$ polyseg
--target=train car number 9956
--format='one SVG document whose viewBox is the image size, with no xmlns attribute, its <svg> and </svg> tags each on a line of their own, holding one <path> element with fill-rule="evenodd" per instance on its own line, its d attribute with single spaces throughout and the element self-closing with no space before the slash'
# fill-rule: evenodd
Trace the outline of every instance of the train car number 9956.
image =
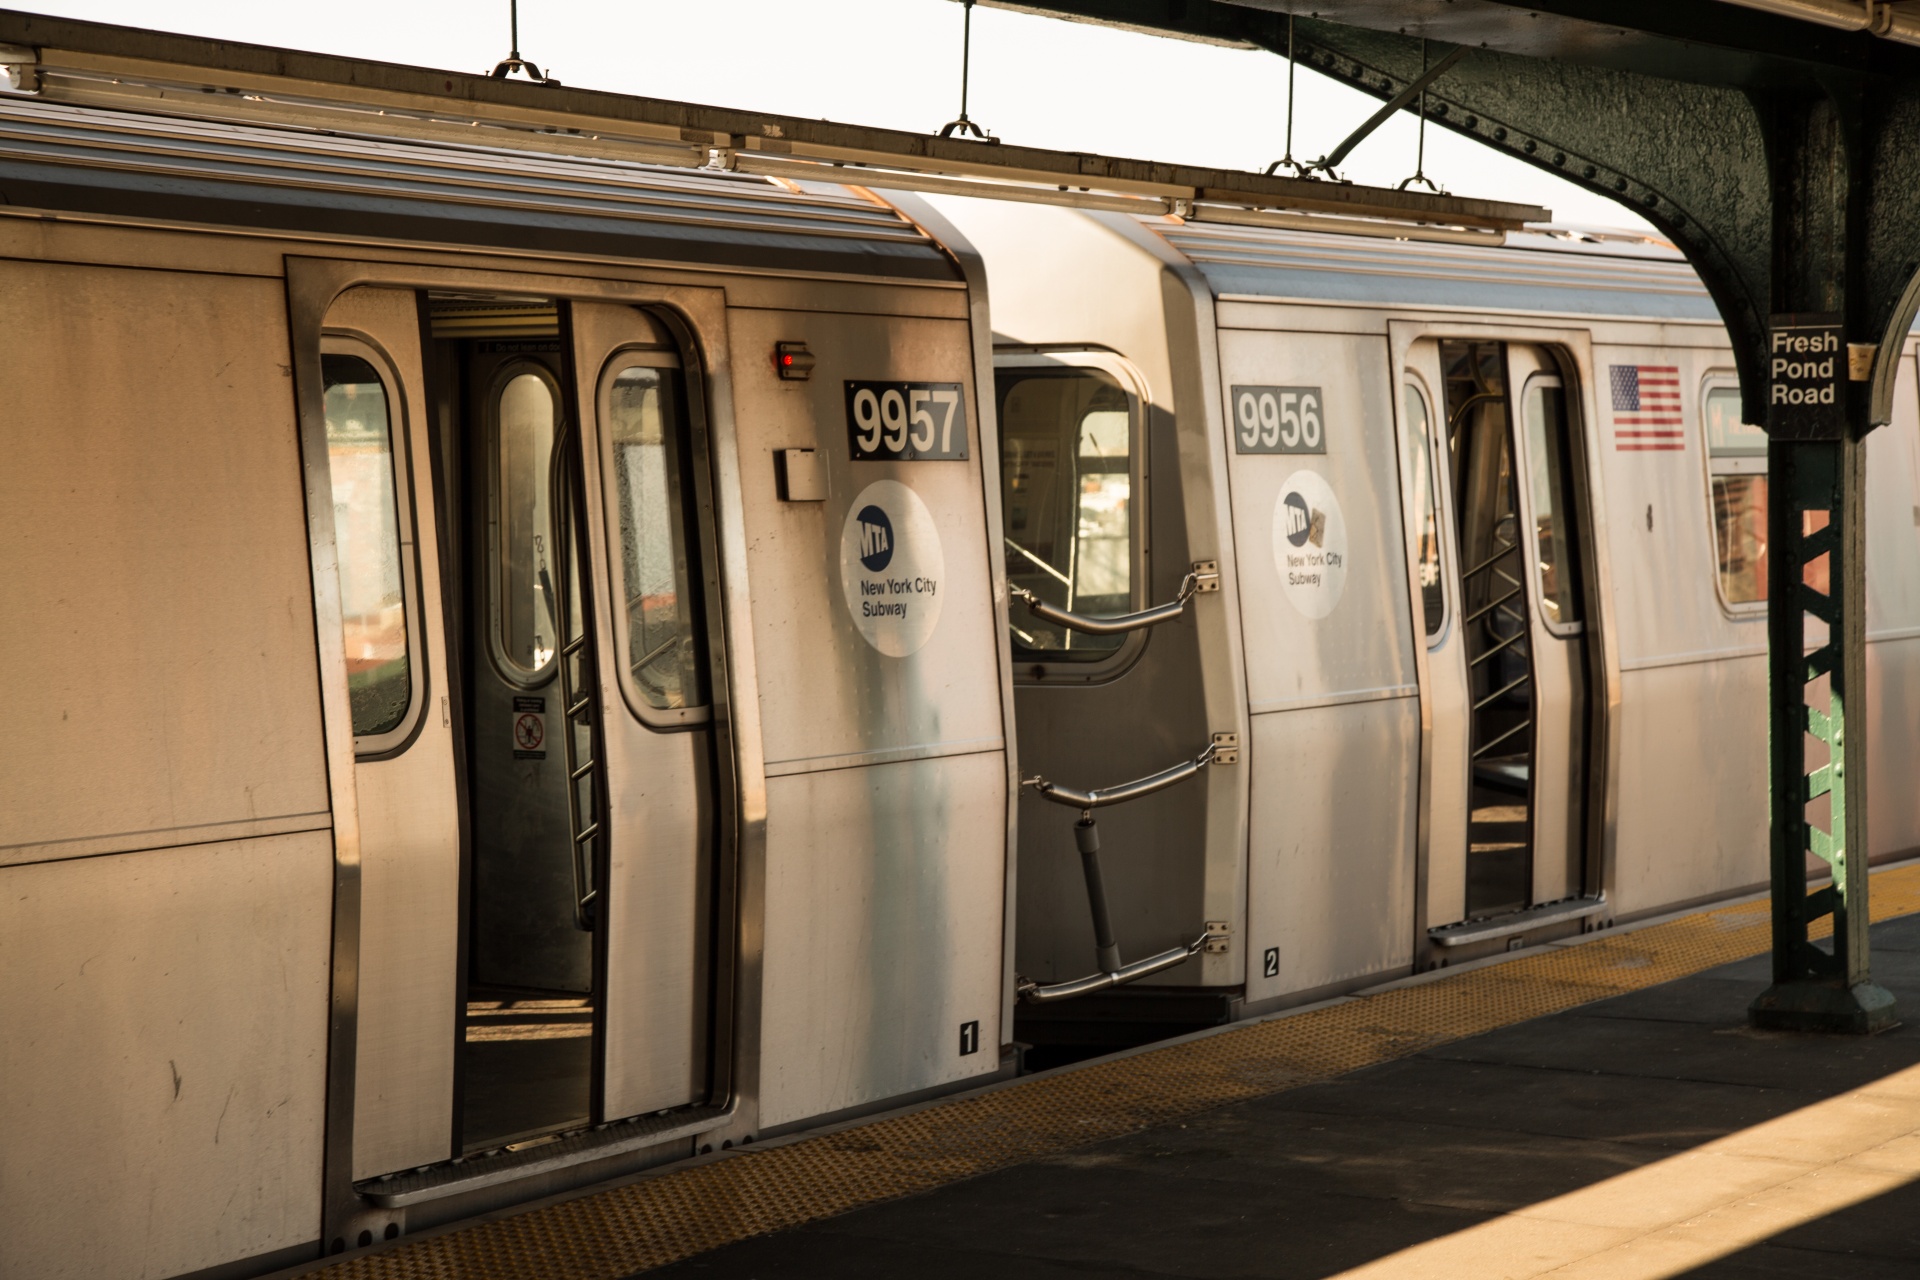
<svg viewBox="0 0 1920 1280">
<path fill-rule="evenodd" d="M 1320 387 L 1237 386 L 1231 387 L 1236 453 L 1322 454 L 1326 452 L 1322 393 Z"/>
<path fill-rule="evenodd" d="M 849 380 L 845 382 L 846 407 L 852 459 L 888 461 L 963 460 L 969 457 L 962 384 L 948 383 Z"/>
</svg>

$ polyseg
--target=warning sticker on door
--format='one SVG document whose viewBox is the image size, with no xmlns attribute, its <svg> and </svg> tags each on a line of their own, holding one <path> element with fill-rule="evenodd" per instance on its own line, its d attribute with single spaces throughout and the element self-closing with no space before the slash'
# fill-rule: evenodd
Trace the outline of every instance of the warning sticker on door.
<svg viewBox="0 0 1920 1280">
<path fill-rule="evenodd" d="M 1312 620 L 1327 617 L 1337 605 L 1344 590 L 1348 553 L 1347 533 L 1341 508 L 1330 486 L 1319 473 L 1309 470 L 1296 471 L 1282 483 L 1273 518 L 1272 538 L 1275 560 L 1287 598 L 1299 612 Z"/>
<path fill-rule="evenodd" d="M 917 651 L 928 641 L 940 617 L 945 555 L 932 516 L 920 497 L 902 482 L 881 479 L 865 487 L 851 502 L 843 529 L 840 557 L 841 584 L 852 620 L 864 639 L 882 654 L 902 658 Z"/>
<path fill-rule="evenodd" d="M 546 755 L 545 745 L 546 731 L 544 712 L 544 698 L 535 696 L 516 696 L 513 701 L 513 756 L 517 759 L 544 759 Z"/>
</svg>

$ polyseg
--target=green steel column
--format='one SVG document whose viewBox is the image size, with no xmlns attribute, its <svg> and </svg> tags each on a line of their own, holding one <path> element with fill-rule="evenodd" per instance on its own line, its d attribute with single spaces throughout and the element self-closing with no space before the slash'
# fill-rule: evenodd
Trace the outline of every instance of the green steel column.
<svg viewBox="0 0 1920 1280">
<path fill-rule="evenodd" d="M 1871 981 L 1868 963 L 1868 896 L 1865 775 L 1865 625 L 1864 442 L 1850 430 L 1845 439 L 1813 441 L 1773 439 L 1769 445 L 1770 499 L 1768 518 L 1770 807 L 1771 821 L 1773 983 L 1750 1007 L 1751 1024 L 1761 1028 L 1865 1034 L 1895 1023 L 1894 997 Z M 1831 884 L 1809 893 L 1808 855 L 1831 870 Z M 1810 938 L 1811 926 L 1832 917 L 1831 951 Z"/>
</svg>

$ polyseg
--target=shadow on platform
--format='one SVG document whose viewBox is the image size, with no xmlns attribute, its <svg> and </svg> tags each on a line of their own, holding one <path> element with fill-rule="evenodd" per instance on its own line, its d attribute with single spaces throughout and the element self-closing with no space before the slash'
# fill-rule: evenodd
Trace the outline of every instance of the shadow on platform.
<svg viewBox="0 0 1920 1280">
<path fill-rule="evenodd" d="M 889 1278 L 1285 1277 L 1289 1280 L 1429 1280 L 1552 1275 L 1557 1280 L 1743 1279 L 1873 1280 L 1920 1277 L 1920 1272 L 1920 1080 L 1920 916 L 1874 927 L 1874 972 L 1916 1024 L 1865 1039 L 1750 1032 L 1744 1007 L 1767 982 L 1763 957 L 1434 1048 L 1320 1083 L 1218 1108 L 1123 1137 L 733 1245 L 646 1274 L 653 1277 L 859 1280 Z"/>
</svg>

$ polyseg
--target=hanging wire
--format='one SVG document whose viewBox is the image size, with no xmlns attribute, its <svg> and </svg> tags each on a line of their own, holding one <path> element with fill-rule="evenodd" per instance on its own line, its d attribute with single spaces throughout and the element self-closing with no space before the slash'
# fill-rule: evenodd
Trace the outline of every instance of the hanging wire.
<svg viewBox="0 0 1920 1280">
<path fill-rule="evenodd" d="M 551 86 L 559 86 L 561 82 L 543 74 L 538 66 L 522 58 L 518 44 L 517 13 L 517 0 L 509 0 L 510 18 L 510 51 L 507 57 L 496 64 L 489 74 L 493 78 L 505 79 L 514 71 L 519 70 L 535 82 Z"/>
<path fill-rule="evenodd" d="M 1295 159 L 1292 152 L 1294 117 L 1296 64 L 1294 38 L 1294 16 L 1290 12 L 1287 16 L 1287 57 L 1288 61 L 1287 104 L 1284 156 L 1267 167 L 1265 172 L 1271 176 L 1288 167 L 1296 177 L 1311 177 L 1310 167 Z"/>
<path fill-rule="evenodd" d="M 969 118 L 967 109 L 970 72 L 970 34 L 971 16 L 974 0 L 963 0 L 963 47 L 960 109 L 958 117 L 941 127 L 937 135 L 941 137 L 966 137 L 987 142 L 999 141 Z"/>
<path fill-rule="evenodd" d="M 1418 135 L 1415 173 L 1400 183 L 1396 189 L 1406 190 L 1417 184 L 1423 185 L 1436 194 L 1445 194 L 1444 189 L 1424 173 L 1424 143 L 1427 121 L 1426 99 L 1427 91 L 1423 87 L 1420 92 L 1418 106 Z M 1428 67 L 1427 41 L 1424 35 L 1421 40 L 1422 66 L 1423 77 Z"/>
</svg>

